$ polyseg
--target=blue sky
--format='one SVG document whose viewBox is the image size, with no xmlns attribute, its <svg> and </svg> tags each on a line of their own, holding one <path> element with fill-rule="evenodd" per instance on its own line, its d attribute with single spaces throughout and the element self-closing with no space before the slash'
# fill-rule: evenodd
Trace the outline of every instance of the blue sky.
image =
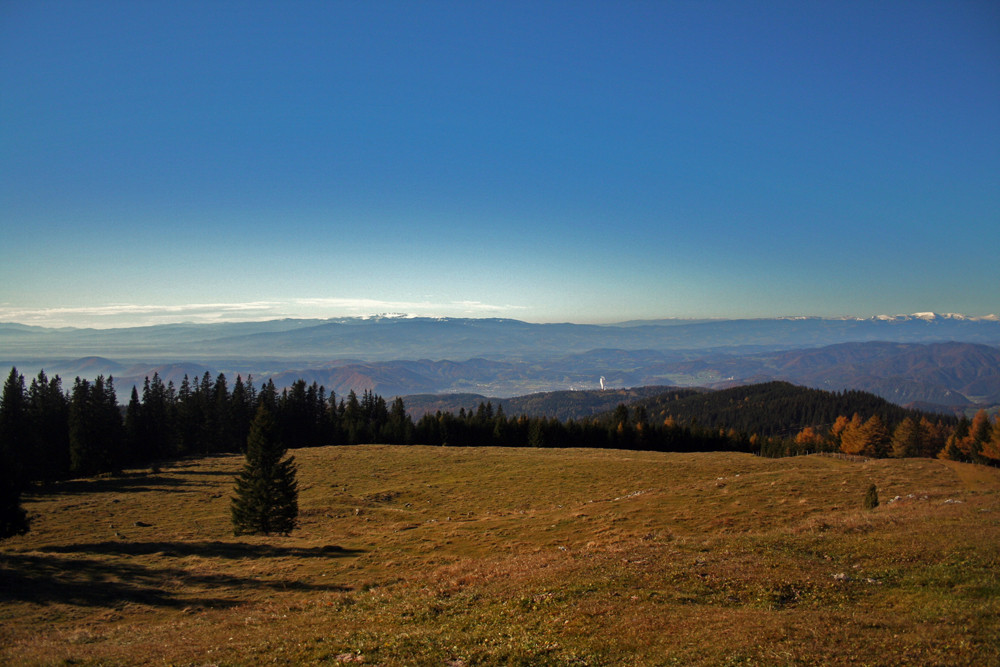
<svg viewBox="0 0 1000 667">
<path fill-rule="evenodd" d="M 0 12 L 0 321 L 97 326 L 293 316 L 324 317 L 382 312 L 588 322 L 667 317 L 865 316 L 926 311 L 1000 313 L 1000 4 L 993 2 L 246 2 L 45 2 L 8 0 Z"/>
</svg>

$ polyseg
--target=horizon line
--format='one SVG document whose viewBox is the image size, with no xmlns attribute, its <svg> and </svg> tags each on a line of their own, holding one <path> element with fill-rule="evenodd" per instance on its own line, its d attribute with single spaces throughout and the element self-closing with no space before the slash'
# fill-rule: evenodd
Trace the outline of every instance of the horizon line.
<svg viewBox="0 0 1000 667">
<path fill-rule="evenodd" d="M 414 319 L 453 320 L 507 320 L 541 325 L 550 324 L 572 324 L 586 326 L 616 326 L 642 323 L 671 322 L 687 322 L 696 323 L 729 321 L 796 320 L 864 321 L 869 320 L 922 319 L 927 321 L 941 319 L 1000 322 L 1000 314 L 972 315 L 954 312 L 920 311 L 908 313 L 861 315 L 833 315 L 799 314 L 742 316 L 737 315 L 637 317 L 621 320 L 590 321 L 554 320 L 536 320 L 497 316 L 445 315 L 425 313 L 377 312 L 328 315 L 281 314 L 269 315 L 260 312 L 256 317 L 227 317 L 224 313 L 238 311 L 246 304 L 210 304 L 215 307 L 225 306 L 222 311 L 193 318 L 179 319 L 167 318 L 166 312 L 179 313 L 185 306 L 164 307 L 148 306 L 130 307 L 113 306 L 43 309 L 31 311 L 39 316 L 22 319 L 5 317 L 4 310 L 25 312 L 25 310 L 0 307 L 0 324 L 55 330 L 90 330 L 105 331 L 173 326 L 207 326 L 229 324 L 258 324 L 294 321 L 332 322 L 337 320 Z M 149 316 L 154 321 L 109 323 L 104 327 L 97 324 L 68 324 L 59 322 L 59 317 L 46 318 L 39 315 L 43 312 L 82 315 L 89 312 L 92 317 L 109 319 L 120 316 L 136 315 L 141 312 L 149 314 L 158 311 L 163 314 Z M 197 304 L 192 306 L 200 310 L 209 304 Z"/>
</svg>

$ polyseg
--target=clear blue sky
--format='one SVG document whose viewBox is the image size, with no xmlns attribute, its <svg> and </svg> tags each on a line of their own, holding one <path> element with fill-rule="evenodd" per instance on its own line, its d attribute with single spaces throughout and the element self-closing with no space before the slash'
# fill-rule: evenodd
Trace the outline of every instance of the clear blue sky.
<svg viewBox="0 0 1000 667">
<path fill-rule="evenodd" d="M 0 321 L 108 326 L 167 321 L 346 315 L 388 311 L 435 315 L 512 317 L 532 321 L 602 322 L 661 317 L 861 316 L 929 311 L 983 314 L 1000 312 L 1000 3 L 950 1 L 544 2 L 51 2 L 7 0 L 0 7 Z"/>
</svg>

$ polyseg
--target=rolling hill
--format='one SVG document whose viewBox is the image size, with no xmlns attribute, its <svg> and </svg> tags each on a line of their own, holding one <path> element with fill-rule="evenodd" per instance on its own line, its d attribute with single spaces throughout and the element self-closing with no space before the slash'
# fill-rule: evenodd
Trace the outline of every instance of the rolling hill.
<svg viewBox="0 0 1000 667">
<path fill-rule="evenodd" d="M 246 664 L 497 665 L 648 665 L 991 665 L 1000 660 L 1000 591 L 995 570 L 1000 554 L 1000 470 L 929 459 L 853 461 L 815 455 L 773 460 L 733 453 L 679 454 L 599 450 L 355 446 L 298 449 L 300 525 L 289 537 L 232 537 L 228 500 L 242 456 L 165 462 L 158 471 L 134 470 L 116 477 L 77 479 L 39 489 L 25 499 L 34 529 L 0 544 L 0 662 L 7 664 Z M 863 495 L 874 483 L 882 504 L 872 511 L 861 510 Z"/>
</svg>

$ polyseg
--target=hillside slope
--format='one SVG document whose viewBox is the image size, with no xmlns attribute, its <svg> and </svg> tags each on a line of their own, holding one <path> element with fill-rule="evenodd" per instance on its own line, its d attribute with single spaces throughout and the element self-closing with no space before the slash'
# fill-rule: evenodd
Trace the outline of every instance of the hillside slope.
<svg viewBox="0 0 1000 667">
<path fill-rule="evenodd" d="M 781 436 L 790 437 L 806 426 L 829 428 L 839 416 L 851 417 L 855 412 L 866 418 L 876 414 L 891 428 L 908 416 L 918 419 L 922 416 L 919 412 L 901 407 L 873 394 L 859 391 L 834 392 L 797 386 L 782 380 L 757 384 L 740 386 L 714 391 L 683 393 L 669 391 L 656 396 L 635 401 L 631 407 L 643 407 L 654 423 L 670 417 L 681 424 L 696 424 L 704 428 L 722 429 L 766 436 Z M 933 415 L 933 419 L 941 419 L 948 423 L 954 423 L 955 418 Z"/>
<path fill-rule="evenodd" d="M 815 456 L 773 460 L 733 454 L 660 454 L 629 451 L 358 446 L 299 450 L 301 527 L 288 538 L 233 538 L 228 517 L 229 497 L 240 457 L 179 461 L 153 473 L 66 482 L 27 498 L 34 530 L 0 545 L 0 662 L 21 664 L 157 662 L 189 664 L 340 663 L 355 661 L 378 665 L 591 664 L 987 665 L 1000 662 L 1000 583 L 995 572 L 1000 552 L 1000 470 L 929 460 L 887 460 L 864 463 Z M 868 484 L 876 484 L 883 504 L 871 512 L 859 509 Z"/>
</svg>

